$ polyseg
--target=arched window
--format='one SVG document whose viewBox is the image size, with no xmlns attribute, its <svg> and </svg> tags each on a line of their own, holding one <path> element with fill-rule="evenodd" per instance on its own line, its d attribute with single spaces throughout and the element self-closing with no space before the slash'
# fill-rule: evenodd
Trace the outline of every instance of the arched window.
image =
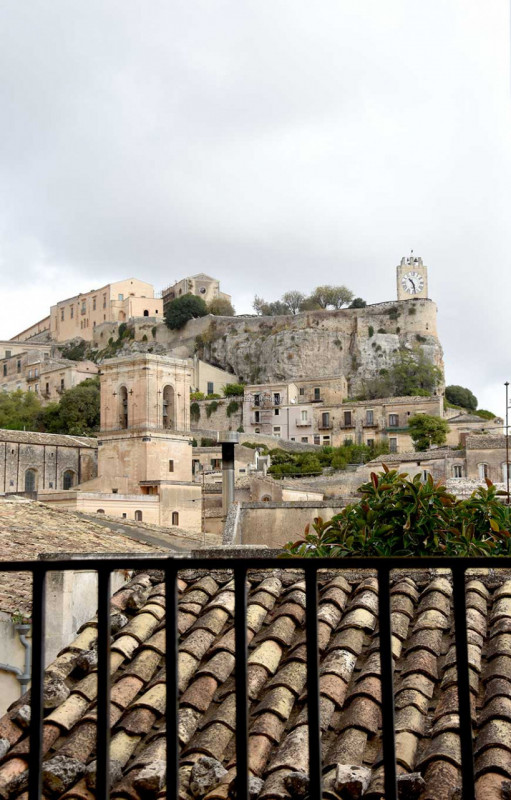
<svg viewBox="0 0 511 800">
<path fill-rule="evenodd" d="M 174 427 L 174 387 L 168 385 L 163 388 L 162 403 L 162 419 L 164 428 L 170 428 Z"/>
<path fill-rule="evenodd" d="M 142 521 L 143 517 L 142 511 L 140 510 L 136 510 L 135 513 L 135 520 L 138 521 Z"/>
<path fill-rule="evenodd" d="M 261 499 L 262 502 L 269 502 L 271 501 L 271 497 L 268 495 L 264 495 Z"/>
<path fill-rule="evenodd" d="M 176 525 L 175 526 L 179 525 L 179 513 L 176 511 L 175 510 L 172 514 L 172 525 Z"/>
<path fill-rule="evenodd" d="M 128 426 L 128 394 L 126 386 L 121 386 L 119 390 L 119 427 L 126 429 Z"/>
<path fill-rule="evenodd" d="M 482 480 L 488 478 L 488 465 L 485 463 L 482 463 L 478 464 L 478 471 L 479 479 Z"/>
<path fill-rule="evenodd" d="M 453 465 L 453 477 L 456 478 L 460 478 L 463 476 L 462 473 L 462 465 Z"/>
<path fill-rule="evenodd" d="M 149 315 L 149 310 L 145 309 L 143 312 L 143 316 L 146 317 L 150 316 Z"/>
<path fill-rule="evenodd" d="M 99 514 L 105 514 L 105 513 L 104 509 L 98 509 L 96 513 Z"/>
<path fill-rule="evenodd" d="M 63 490 L 67 490 L 71 489 L 74 484 L 75 474 L 72 470 L 66 470 L 63 475 Z"/>
<path fill-rule="evenodd" d="M 25 492 L 35 492 L 37 488 L 37 470 L 33 469 L 27 469 L 25 473 Z"/>
</svg>

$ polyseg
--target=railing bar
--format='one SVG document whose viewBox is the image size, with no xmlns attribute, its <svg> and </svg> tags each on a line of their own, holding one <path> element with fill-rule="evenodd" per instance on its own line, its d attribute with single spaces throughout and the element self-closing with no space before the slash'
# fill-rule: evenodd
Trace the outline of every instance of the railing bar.
<svg viewBox="0 0 511 800">
<path fill-rule="evenodd" d="M 246 571 L 246 563 L 240 563 L 235 565 L 235 654 L 236 658 L 235 669 L 236 713 L 236 796 L 237 800 L 249 800 L 248 725 L 248 694 L 247 671 L 247 635 L 246 624 L 247 602 Z"/>
<path fill-rule="evenodd" d="M 475 800 L 473 741 L 468 652 L 468 640 L 466 620 L 465 569 L 462 565 L 453 569 L 453 593 L 457 675 L 458 681 L 458 698 L 461 754 L 462 764 L 462 792 L 463 800 Z"/>
<path fill-rule="evenodd" d="M 380 663 L 381 667 L 382 711 L 382 734 L 384 765 L 384 783 L 386 800 L 397 800 L 396 753 L 395 740 L 393 672 L 394 668 L 392 648 L 392 635 L 390 589 L 390 572 L 388 568 L 379 568 L 378 572 L 379 600 Z"/>
<path fill-rule="evenodd" d="M 314 798 L 322 798 L 322 764 L 321 741 L 320 712 L 319 679 L 318 626 L 318 599 L 317 572 L 315 568 L 308 568 L 306 572 L 306 639 L 307 661 L 307 704 L 308 726 L 309 778 L 309 797 Z"/>
<path fill-rule="evenodd" d="M 178 735 L 179 713 L 178 666 L 178 603 L 177 566 L 175 562 L 169 561 L 166 566 L 165 577 L 166 603 L 166 726 L 166 760 L 167 766 L 166 773 L 167 797 L 179 798 L 179 742 Z"/>
<path fill-rule="evenodd" d="M 42 754 L 43 722 L 44 663 L 45 659 L 45 612 L 46 590 L 46 570 L 34 570 L 32 574 L 32 649 L 31 672 L 31 709 L 30 732 L 29 773 L 29 800 L 40 800 L 42 795 L 41 776 Z"/>
<path fill-rule="evenodd" d="M 98 641 L 98 669 L 97 676 L 98 680 L 97 697 L 97 737 L 96 760 L 96 800 L 108 800 L 110 789 L 110 682 L 110 565 L 103 565 L 98 571 Z"/>
</svg>

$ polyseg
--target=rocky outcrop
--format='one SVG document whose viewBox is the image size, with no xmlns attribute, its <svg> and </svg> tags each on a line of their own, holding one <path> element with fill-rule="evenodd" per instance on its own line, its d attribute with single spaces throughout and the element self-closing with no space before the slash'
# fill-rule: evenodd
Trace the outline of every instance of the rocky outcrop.
<svg viewBox="0 0 511 800">
<path fill-rule="evenodd" d="M 436 328 L 436 306 L 431 300 L 411 300 L 378 304 L 359 309 L 308 312 L 292 316 L 262 317 L 206 317 L 190 321 L 181 331 L 171 331 L 162 323 L 154 327 L 148 341 L 142 341 L 142 328 L 135 327 L 135 340 L 124 345 L 126 350 L 147 350 L 161 353 L 166 352 L 179 357 L 189 357 L 195 354 L 214 365 L 234 373 L 245 382 L 252 383 L 344 375 L 348 381 L 350 394 L 355 394 L 364 381 L 375 377 L 392 364 L 401 349 L 422 350 L 429 360 L 443 371 L 443 355 Z"/>
</svg>

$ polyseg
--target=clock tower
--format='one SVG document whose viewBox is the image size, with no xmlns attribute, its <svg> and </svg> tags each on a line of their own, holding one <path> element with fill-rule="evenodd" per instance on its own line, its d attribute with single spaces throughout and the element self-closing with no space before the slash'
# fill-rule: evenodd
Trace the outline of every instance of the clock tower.
<svg viewBox="0 0 511 800">
<path fill-rule="evenodd" d="M 408 258 L 403 257 L 397 268 L 397 300 L 407 300 L 419 298 L 424 299 L 428 298 L 428 285 L 427 268 L 423 263 L 422 258 L 414 256 L 412 250 L 412 254 Z"/>
</svg>

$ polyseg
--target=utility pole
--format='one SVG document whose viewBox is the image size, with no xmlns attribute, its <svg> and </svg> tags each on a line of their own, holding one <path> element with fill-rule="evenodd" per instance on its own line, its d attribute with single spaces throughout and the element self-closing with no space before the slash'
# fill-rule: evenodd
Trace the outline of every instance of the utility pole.
<svg viewBox="0 0 511 800">
<path fill-rule="evenodd" d="M 506 407 L 505 416 L 505 426 L 506 448 L 506 491 L 507 493 L 506 498 L 506 502 L 509 506 L 510 500 L 510 486 L 509 463 L 509 382 L 506 381 L 505 384 Z"/>
</svg>

